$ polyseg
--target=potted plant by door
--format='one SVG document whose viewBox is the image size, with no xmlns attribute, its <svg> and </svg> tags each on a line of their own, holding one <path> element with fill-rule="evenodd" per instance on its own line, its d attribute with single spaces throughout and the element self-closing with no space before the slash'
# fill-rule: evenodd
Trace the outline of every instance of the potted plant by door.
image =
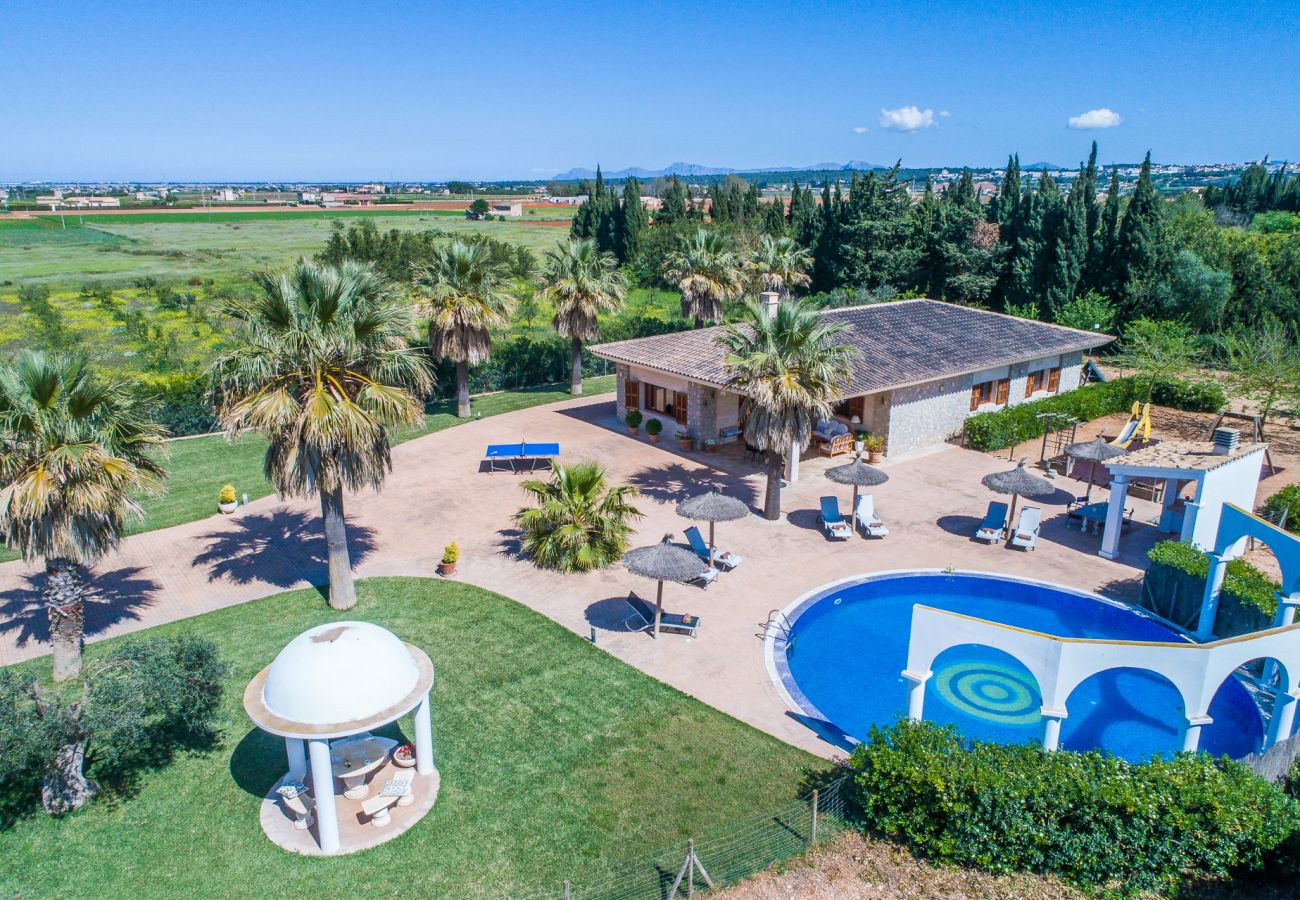
<svg viewBox="0 0 1300 900">
<path fill-rule="evenodd" d="M 867 431 L 857 431 L 854 436 L 854 450 L 856 454 L 861 454 L 864 449 L 864 444 L 869 434 Z"/>
<path fill-rule="evenodd" d="M 873 434 L 868 434 L 863 442 L 863 445 L 868 454 L 868 461 L 874 463 L 878 461 L 880 454 L 883 450 L 885 445 L 884 439 L 881 436 Z"/>
<path fill-rule="evenodd" d="M 642 413 L 639 410 L 633 409 L 627 412 L 624 421 L 628 428 L 630 436 L 638 434 L 639 427 L 643 419 Z"/>
<path fill-rule="evenodd" d="M 649 441 L 653 443 L 659 443 L 661 433 L 664 424 L 657 418 L 652 417 L 645 422 L 645 428 Z"/>
<path fill-rule="evenodd" d="M 681 432 L 678 432 L 677 437 L 680 449 L 688 452 L 693 450 L 694 440 L 692 435 L 685 431 Z"/>
<path fill-rule="evenodd" d="M 454 575 L 459 556 L 459 551 L 458 544 L 454 541 L 445 546 L 441 561 L 438 566 L 438 573 L 443 576 L 449 576 Z"/>
<path fill-rule="evenodd" d="M 711 438 L 706 438 L 703 442 L 703 446 L 706 453 L 711 453 L 715 452 L 717 443 L 715 439 Z"/>
<path fill-rule="evenodd" d="M 226 484 L 220 490 L 218 500 L 218 505 L 219 511 L 223 514 L 231 514 L 237 509 L 238 505 L 234 487 L 230 484 Z"/>
</svg>

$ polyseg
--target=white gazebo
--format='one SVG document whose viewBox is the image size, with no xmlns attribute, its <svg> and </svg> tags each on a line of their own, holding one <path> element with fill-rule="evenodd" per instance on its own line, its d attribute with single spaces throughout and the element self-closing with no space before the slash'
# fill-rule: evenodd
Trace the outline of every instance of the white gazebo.
<svg viewBox="0 0 1300 900">
<path fill-rule="evenodd" d="M 427 654 L 381 627 L 367 622 L 345 621 L 319 625 L 297 636 L 247 686 L 244 696 L 245 711 L 260 729 L 285 738 L 288 772 L 275 783 L 263 802 L 261 820 L 267 835 L 280 846 L 305 854 L 328 855 L 352 852 L 380 843 L 408 829 L 435 804 L 440 778 L 434 762 L 430 700 L 435 671 Z M 398 742 L 369 733 L 410 713 L 414 714 L 414 767 L 402 766 L 393 751 Z M 335 779 L 343 782 L 342 798 L 336 796 Z"/>
<path fill-rule="evenodd" d="M 1223 505 L 1229 503 L 1248 509 L 1253 508 L 1266 447 L 1263 443 L 1222 444 L 1171 440 L 1158 443 L 1103 463 L 1112 475 L 1105 527 L 1099 554 L 1108 559 L 1117 559 L 1129 484 L 1134 478 L 1155 479 L 1164 482 L 1159 529 L 1204 550 L 1213 546 Z M 1190 499 L 1183 499 L 1183 493 L 1189 484 L 1194 486 Z"/>
</svg>

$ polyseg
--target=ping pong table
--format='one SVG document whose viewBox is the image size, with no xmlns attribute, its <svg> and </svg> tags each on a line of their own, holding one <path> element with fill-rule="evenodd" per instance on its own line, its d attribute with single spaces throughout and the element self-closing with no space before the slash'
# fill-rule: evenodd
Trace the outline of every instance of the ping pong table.
<svg viewBox="0 0 1300 900">
<path fill-rule="evenodd" d="M 508 463 L 511 470 L 517 472 L 521 462 L 528 462 L 530 471 L 534 470 L 538 462 L 544 460 L 550 462 L 560 454 L 560 445 L 556 443 L 537 443 L 522 442 L 509 444 L 494 444 L 487 447 L 485 458 L 488 462 L 490 471 L 498 471 L 498 463 Z"/>
</svg>

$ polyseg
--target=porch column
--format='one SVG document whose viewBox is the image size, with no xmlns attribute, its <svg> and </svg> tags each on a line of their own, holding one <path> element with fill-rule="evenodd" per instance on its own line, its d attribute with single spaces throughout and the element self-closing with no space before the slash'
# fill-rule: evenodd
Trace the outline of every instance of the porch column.
<svg viewBox="0 0 1300 900">
<path fill-rule="evenodd" d="M 305 744 L 302 739 L 294 738 L 285 738 L 288 772 L 291 779 L 300 781 L 305 778 L 307 771 Z"/>
<path fill-rule="evenodd" d="M 318 835 L 322 852 L 329 854 L 337 852 L 340 844 L 336 805 L 333 787 L 333 778 L 329 741 L 324 739 L 313 739 L 308 742 L 312 776 L 312 792 L 315 800 Z"/>
<path fill-rule="evenodd" d="M 908 702 L 908 717 L 911 722 L 918 722 L 922 720 L 925 689 L 925 684 L 933 673 L 928 671 L 922 674 L 905 669 L 902 673 L 902 677 L 912 682 L 909 689 Z"/>
<path fill-rule="evenodd" d="M 1284 594 L 1280 592 L 1274 592 L 1277 603 L 1277 608 L 1272 625 L 1273 628 L 1289 626 L 1294 623 L 1296 607 L 1300 602 L 1300 594 Z M 1265 687 L 1270 686 L 1277 671 L 1277 661 L 1272 658 L 1267 658 L 1259 684 Z"/>
<path fill-rule="evenodd" d="M 1291 736 L 1293 728 L 1297 696 L 1281 689 L 1275 692 L 1271 710 L 1269 728 L 1264 746 L 1265 750 L 1279 742 L 1287 740 Z"/>
<path fill-rule="evenodd" d="M 799 474 L 799 466 L 800 456 L 802 451 L 797 442 L 791 444 L 790 450 L 786 456 L 785 476 L 788 483 L 792 484 L 798 480 Z"/>
<path fill-rule="evenodd" d="M 1226 570 L 1227 555 L 1208 552 L 1207 555 L 1210 561 L 1210 567 L 1197 624 L 1196 639 L 1203 642 L 1214 639 L 1213 631 L 1219 596 Z"/>
<path fill-rule="evenodd" d="M 1119 555 L 1119 546 L 1129 481 L 1126 475 L 1115 475 L 1112 480 L 1102 543 L 1099 555 L 1107 559 L 1116 560 Z"/>
<path fill-rule="evenodd" d="M 1041 708 L 1043 730 L 1042 749 L 1049 752 L 1058 750 L 1059 745 L 1059 737 L 1062 720 L 1068 716 L 1065 708 L 1045 707 Z"/>
<path fill-rule="evenodd" d="M 1198 750 L 1202 727 L 1212 723 L 1213 719 L 1207 715 L 1188 717 L 1185 722 L 1182 732 L 1181 747 L 1181 752 L 1194 752 Z"/>
<path fill-rule="evenodd" d="M 431 774 L 435 770 L 434 749 L 432 737 L 430 695 L 427 691 L 420 703 L 416 708 L 414 714 L 415 747 L 416 751 L 416 773 L 423 775 Z"/>
</svg>

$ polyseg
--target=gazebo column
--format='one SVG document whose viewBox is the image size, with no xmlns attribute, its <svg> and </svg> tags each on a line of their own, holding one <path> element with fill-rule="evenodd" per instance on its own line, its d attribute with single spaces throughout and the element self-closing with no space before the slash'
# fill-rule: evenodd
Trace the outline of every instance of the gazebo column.
<svg viewBox="0 0 1300 900">
<path fill-rule="evenodd" d="M 1058 750 L 1059 745 L 1059 738 L 1062 721 L 1068 716 L 1065 708 L 1044 707 L 1041 710 L 1043 730 L 1042 749 L 1049 752 Z"/>
<path fill-rule="evenodd" d="M 925 690 L 926 683 L 933 673 L 929 671 L 922 673 L 917 673 L 906 669 L 901 673 L 902 677 L 912 682 L 908 696 L 908 719 L 913 722 L 922 721 Z"/>
<path fill-rule="evenodd" d="M 418 774 L 425 775 L 431 774 L 435 770 L 434 749 L 432 734 L 430 693 L 426 692 L 420 703 L 414 711 L 415 747 L 416 751 L 416 770 Z"/>
<path fill-rule="evenodd" d="M 1194 752 L 1198 749 L 1202 728 L 1212 723 L 1213 719 L 1207 715 L 1187 717 L 1182 730 L 1181 752 Z"/>
<path fill-rule="evenodd" d="M 1113 560 L 1118 558 L 1120 541 L 1129 480 L 1126 475 L 1114 475 L 1110 487 L 1110 495 L 1101 548 L 1098 554 L 1104 558 Z"/>
<path fill-rule="evenodd" d="M 1195 634 L 1196 640 L 1204 642 L 1212 639 L 1220 591 L 1224 580 L 1228 558 L 1226 553 L 1220 554 L 1211 551 L 1207 553 L 1210 563 L 1210 569 L 1207 579 Z"/>
<path fill-rule="evenodd" d="M 298 738 L 285 738 L 289 777 L 294 780 L 302 781 L 305 777 L 307 772 L 307 763 L 305 745 L 303 740 Z"/>
<path fill-rule="evenodd" d="M 1276 690 L 1274 694 L 1274 700 L 1272 704 L 1268 733 L 1264 747 L 1266 749 L 1290 737 L 1293 729 L 1297 696 L 1282 690 Z"/>
<path fill-rule="evenodd" d="M 312 789 L 315 802 L 319 841 L 322 852 L 329 854 L 337 852 L 340 844 L 336 804 L 333 786 L 333 774 L 329 741 L 324 739 L 312 739 L 308 742 L 312 776 Z"/>
</svg>

